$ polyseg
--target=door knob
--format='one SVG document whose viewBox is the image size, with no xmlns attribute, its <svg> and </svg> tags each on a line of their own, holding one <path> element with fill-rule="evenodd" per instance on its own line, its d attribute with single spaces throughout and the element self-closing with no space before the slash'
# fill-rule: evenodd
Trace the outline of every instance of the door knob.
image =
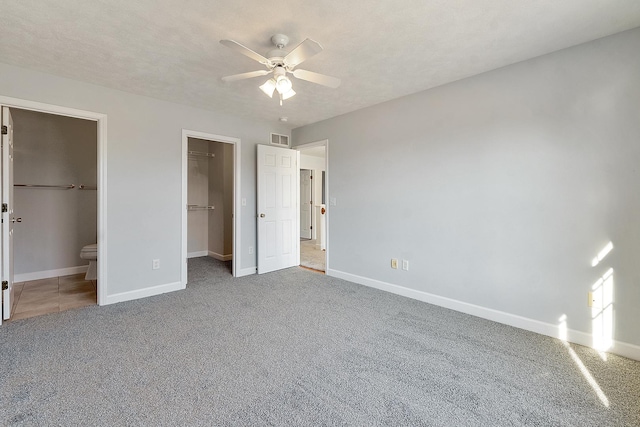
<svg viewBox="0 0 640 427">
<path fill-rule="evenodd" d="M 20 223 L 22 222 L 22 218 L 21 217 L 17 218 L 15 218 L 15 217 L 11 219 L 12 224 L 13 223 L 17 222 Z"/>
<path fill-rule="evenodd" d="M 261 218 L 264 218 L 265 216 L 264 212 L 263 214 L 262 212 L 260 215 Z"/>
</svg>

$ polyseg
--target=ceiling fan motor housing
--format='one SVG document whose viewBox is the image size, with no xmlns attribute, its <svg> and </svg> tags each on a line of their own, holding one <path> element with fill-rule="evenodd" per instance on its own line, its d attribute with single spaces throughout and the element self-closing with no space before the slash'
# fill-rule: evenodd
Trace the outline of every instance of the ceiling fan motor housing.
<svg viewBox="0 0 640 427">
<path fill-rule="evenodd" d="M 272 43 L 280 49 L 286 47 L 289 42 L 289 37 L 283 34 L 276 34 L 271 37 L 271 39 Z"/>
<path fill-rule="evenodd" d="M 273 64 L 279 65 L 283 65 L 284 63 L 284 58 L 287 54 L 287 52 L 283 50 L 279 49 L 273 49 L 267 53 L 267 57 L 271 62 Z"/>
<path fill-rule="evenodd" d="M 276 47 L 276 49 L 272 49 L 267 53 L 267 57 L 274 66 L 284 65 L 284 57 L 286 57 L 288 53 L 284 49 L 290 41 L 287 35 L 281 34 L 276 34 L 271 37 L 271 41 Z"/>
</svg>

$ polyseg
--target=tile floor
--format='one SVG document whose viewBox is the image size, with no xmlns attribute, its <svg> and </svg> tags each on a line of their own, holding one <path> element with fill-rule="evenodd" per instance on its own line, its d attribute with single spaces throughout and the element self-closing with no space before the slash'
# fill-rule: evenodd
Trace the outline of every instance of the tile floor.
<svg viewBox="0 0 640 427">
<path fill-rule="evenodd" d="M 304 267 L 324 272 L 326 268 L 326 252 L 316 247 L 316 240 L 301 240 L 300 245 L 300 265 Z"/>
<path fill-rule="evenodd" d="M 30 281 L 14 284 L 15 290 L 11 320 L 17 320 L 52 313 L 64 311 L 70 309 L 97 304 L 96 281 L 88 281 L 84 280 L 85 273 L 80 274 Z"/>
</svg>

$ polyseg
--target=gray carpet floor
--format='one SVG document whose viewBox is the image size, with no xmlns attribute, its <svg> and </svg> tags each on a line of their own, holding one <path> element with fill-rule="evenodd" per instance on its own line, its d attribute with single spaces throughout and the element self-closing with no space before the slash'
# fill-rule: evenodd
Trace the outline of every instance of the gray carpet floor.
<svg viewBox="0 0 640 427">
<path fill-rule="evenodd" d="M 604 362 L 594 350 L 571 345 L 608 399 L 609 407 L 603 404 L 561 341 L 368 288 L 299 268 L 235 279 L 230 276 L 227 265 L 207 257 L 189 260 L 189 286 L 183 291 L 102 307 L 95 306 L 11 322 L 0 326 L 0 425 L 106 425 L 314 425 L 553 426 L 640 426 L 640 362 L 611 355 Z"/>
</svg>

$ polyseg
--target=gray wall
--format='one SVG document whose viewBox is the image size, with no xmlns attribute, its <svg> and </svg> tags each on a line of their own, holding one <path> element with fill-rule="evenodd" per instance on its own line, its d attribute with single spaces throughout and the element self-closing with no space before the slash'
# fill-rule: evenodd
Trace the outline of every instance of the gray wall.
<svg viewBox="0 0 640 427">
<path fill-rule="evenodd" d="M 248 205 L 239 212 L 242 231 L 240 269 L 253 272 L 256 264 L 255 254 L 248 254 L 248 247 L 256 244 L 256 143 L 268 143 L 270 132 L 287 134 L 289 130 L 279 124 L 254 121 L 123 92 L 8 65 L 0 63 L 0 95 L 108 114 L 107 177 L 107 195 L 108 205 L 106 214 L 108 241 L 106 250 L 108 283 L 106 287 L 109 295 L 145 289 L 150 287 L 181 282 L 181 215 L 183 208 L 181 194 L 182 167 L 181 162 L 182 128 L 241 138 L 242 185 L 240 197 L 245 197 Z M 151 268 L 153 259 L 161 259 L 161 268 L 155 271 Z"/>
<path fill-rule="evenodd" d="M 614 267 L 614 339 L 640 346 L 640 264 L 637 259 L 640 252 L 640 54 L 640 29 L 636 29 L 294 130 L 294 145 L 329 138 L 329 188 L 338 205 L 330 206 L 329 255 L 330 268 L 552 324 L 566 313 L 568 329 L 591 333 L 591 313 L 587 305 L 587 291 L 608 268 Z M 591 260 L 611 240 L 615 249 L 596 267 L 591 267 Z M 390 269 L 391 257 L 410 260 L 410 271 Z"/>
<path fill-rule="evenodd" d="M 209 200 L 211 205 L 215 206 L 215 210 L 209 214 L 208 232 L 208 250 L 222 256 L 228 255 L 232 255 L 232 230 L 233 224 L 232 220 L 233 206 L 233 145 L 227 143 L 213 142 L 210 145 L 215 157 L 209 160 Z"/>
<path fill-rule="evenodd" d="M 17 187 L 14 193 L 15 215 L 24 221 L 14 226 L 14 271 L 16 275 L 87 265 L 78 255 L 84 245 L 97 243 L 97 193 L 93 190 L 34 189 Z M 11 108 L 14 125 L 14 180 L 15 184 L 76 185 L 84 184 L 95 187 L 97 178 L 97 127 L 96 122 Z"/>
</svg>

